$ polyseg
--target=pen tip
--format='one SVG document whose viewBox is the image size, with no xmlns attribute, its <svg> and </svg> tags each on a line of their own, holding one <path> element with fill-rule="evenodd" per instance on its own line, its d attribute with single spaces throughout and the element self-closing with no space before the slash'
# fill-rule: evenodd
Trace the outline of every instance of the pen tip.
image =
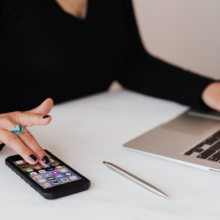
<svg viewBox="0 0 220 220">
<path fill-rule="evenodd" d="M 107 162 L 103 161 L 104 164 Z"/>
</svg>

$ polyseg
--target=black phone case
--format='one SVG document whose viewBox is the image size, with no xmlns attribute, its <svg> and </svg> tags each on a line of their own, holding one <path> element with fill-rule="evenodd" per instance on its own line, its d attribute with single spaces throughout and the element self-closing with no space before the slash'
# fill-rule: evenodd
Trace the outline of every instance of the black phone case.
<svg viewBox="0 0 220 220">
<path fill-rule="evenodd" d="M 45 190 L 33 180 L 27 176 L 14 164 L 10 161 L 10 158 L 16 156 L 11 156 L 7 158 L 6 158 L 5 162 L 8 167 L 10 168 L 18 175 L 27 183 L 46 199 L 56 199 L 62 197 L 80 192 L 87 190 L 90 186 L 90 180 L 89 180 L 73 169 L 58 158 L 55 156 L 50 152 L 46 150 L 45 151 L 63 164 L 74 172 L 79 176 L 85 181 L 84 183 L 76 184 L 72 183 L 72 185 L 65 188 L 54 190 L 49 192 L 45 192 Z M 62 185 L 65 186 L 65 185 L 66 184 Z"/>
</svg>

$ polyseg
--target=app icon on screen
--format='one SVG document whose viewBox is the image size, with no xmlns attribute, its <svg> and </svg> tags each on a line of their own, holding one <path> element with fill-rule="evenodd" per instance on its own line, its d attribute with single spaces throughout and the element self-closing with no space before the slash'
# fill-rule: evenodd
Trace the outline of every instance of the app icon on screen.
<svg viewBox="0 0 220 220">
<path fill-rule="evenodd" d="M 24 162 L 21 160 L 15 162 L 18 164 L 22 164 Z"/>
<path fill-rule="evenodd" d="M 57 166 L 54 168 L 58 169 L 62 169 L 64 167 L 60 166 Z"/>
<path fill-rule="evenodd" d="M 45 165 L 47 166 L 43 165 L 43 168 L 49 168 L 51 166 L 49 165 Z"/>
<path fill-rule="evenodd" d="M 68 170 L 64 169 L 59 170 L 64 173 L 67 172 L 67 171 Z"/>
<path fill-rule="evenodd" d="M 27 167 L 26 172 L 32 172 L 33 170 L 34 169 L 28 168 Z"/>
<path fill-rule="evenodd" d="M 74 180 L 78 178 L 75 176 L 72 176 L 68 177 L 72 180 Z"/>
<path fill-rule="evenodd" d="M 67 182 L 69 180 L 66 178 L 61 179 L 62 182 Z"/>
<path fill-rule="evenodd" d="M 50 162 L 54 162 L 54 160 L 52 159 L 50 159 Z"/>
<path fill-rule="evenodd" d="M 54 180 L 56 178 L 52 177 L 49 177 L 46 179 L 50 180 Z"/>
<path fill-rule="evenodd" d="M 46 177 L 50 177 L 50 174 L 48 173 L 44 173 L 43 176 Z"/>
<path fill-rule="evenodd" d="M 35 175 L 34 180 L 37 180 L 43 178 L 39 175 L 37 176 L 36 177 Z"/>
<path fill-rule="evenodd" d="M 36 175 L 38 174 L 35 172 L 32 172 L 29 174 L 33 176 Z"/>
<path fill-rule="evenodd" d="M 58 178 L 62 178 L 64 176 L 60 175 L 55 176 Z"/>
<path fill-rule="evenodd" d="M 44 179 L 41 179 L 37 180 L 41 183 L 43 183 L 47 181 Z"/>
<path fill-rule="evenodd" d="M 45 173 L 47 171 L 43 170 L 40 170 L 37 172 L 41 173 Z"/>
<path fill-rule="evenodd" d="M 49 183 L 42 184 L 46 187 L 50 187 L 52 185 L 50 183 Z"/>
<path fill-rule="evenodd" d="M 56 181 L 51 182 L 54 184 L 59 184 L 59 181 L 56 180 Z"/>
<path fill-rule="evenodd" d="M 53 171 L 55 169 L 53 168 L 48 168 L 48 171 Z"/>
<path fill-rule="evenodd" d="M 66 173 L 65 174 L 65 175 L 70 176 L 72 175 L 72 173 L 68 172 Z"/>
<path fill-rule="evenodd" d="M 50 172 L 54 175 L 56 175 L 60 173 L 57 171 L 52 171 L 54 172 Z"/>
<path fill-rule="evenodd" d="M 53 166 L 57 166 L 59 164 L 55 162 L 51 162 L 52 167 Z"/>
<path fill-rule="evenodd" d="M 35 166 L 34 169 L 36 170 L 38 170 L 43 169 L 39 166 Z"/>
</svg>

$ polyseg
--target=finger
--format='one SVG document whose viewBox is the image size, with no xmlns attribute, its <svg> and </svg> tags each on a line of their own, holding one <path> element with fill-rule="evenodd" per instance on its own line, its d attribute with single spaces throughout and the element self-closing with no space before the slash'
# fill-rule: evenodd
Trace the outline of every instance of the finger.
<svg viewBox="0 0 220 220">
<path fill-rule="evenodd" d="M 9 116 L 0 118 L 0 128 L 5 129 L 3 130 L 11 131 L 16 125 L 21 124 L 20 120 L 21 121 L 25 120 L 23 124 L 23 126 L 31 126 L 31 122 L 28 122 L 28 119 L 32 117 L 29 114 L 34 114 L 33 118 L 32 118 L 33 122 L 34 120 L 37 121 L 38 119 L 38 123 L 36 122 L 35 124 L 39 124 L 40 122 L 41 126 L 43 124 L 47 124 L 51 121 L 51 117 L 49 118 L 43 118 L 42 115 L 40 115 L 32 113 L 14 113 L 14 116 L 8 117 Z M 25 118 L 26 116 L 27 120 L 23 119 L 23 117 Z M 17 119 L 15 121 L 13 118 L 13 117 Z M 18 119 L 20 116 L 21 120 Z M 3 141 L 0 141 L 0 145 L 1 143 Z M 36 119 L 33 119 L 34 117 Z M 43 123 L 41 122 L 42 120 L 43 122 Z M 18 115 L 15 115 L 16 114 Z M 25 123 L 26 122 L 28 123 Z"/>
<path fill-rule="evenodd" d="M 5 129 L 0 129 L 0 135 L 1 141 L 14 150 L 30 164 L 36 164 L 38 161 L 38 159 L 34 152 L 26 146 L 18 136 L 13 133 L 9 131 L 3 130 Z"/>
<path fill-rule="evenodd" d="M 27 126 L 40 125 L 45 125 L 49 124 L 52 119 L 52 117 L 47 115 L 45 116 L 39 114 L 28 112 L 25 113 L 21 112 L 12 112 L 14 113 L 10 113 L 10 117 L 9 114 L 4 116 L 5 117 L 0 117 L 0 128 L 10 131 L 17 125 Z"/>
<path fill-rule="evenodd" d="M 10 131 L 12 129 L 18 124 L 15 119 L 12 118 L 14 117 L 7 116 L 3 116 L 5 117 L 0 117 L 0 128 Z"/>
<path fill-rule="evenodd" d="M 14 113 L 14 117 L 15 119 L 17 124 L 21 124 L 21 125 L 26 127 L 27 126 L 42 125 L 46 125 L 50 123 L 52 119 L 52 117 L 48 115 L 43 115 L 31 112 L 16 112 Z"/>
<path fill-rule="evenodd" d="M 39 113 L 37 114 L 47 115 L 51 110 L 53 106 L 53 100 L 50 98 L 49 98 L 45 100 L 42 104 L 35 108 L 27 112 Z"/>
<path fill-rule="evenodd" d="M 47 154 L 46 153 L 40 146 L 32 134 L 28 132 L 27 132 L 20 134 L 20 138 L 26 146 L 28 146 L 35 154 L 38 158 L 39 162 L 43 165 L 48 165 L 50 162 L 50 160 Z"/>
<path fill-rule="evenodd" d="M 220 111 L 220 82 L 214 82 L 210 84 L 204 89 L 204 90 L 202 94 L 202 98 L 206 105 L 207 105 L 211 108 L 216 109 L 214 110 Z"/>
</svg>

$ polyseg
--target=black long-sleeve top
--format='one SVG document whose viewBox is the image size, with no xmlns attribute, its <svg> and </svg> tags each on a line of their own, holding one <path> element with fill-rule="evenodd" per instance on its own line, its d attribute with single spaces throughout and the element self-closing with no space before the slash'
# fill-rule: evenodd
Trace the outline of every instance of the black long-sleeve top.
<svg viewBox="0 0 220 220">
<path fill-rule="evenodd" d="M 86 20 L 81 20 L 64 12 L 54 0 L 0 0 L 1 5 L 0 12 L 0 79 L 1 83 L 0 112 L 8 112 L 18 110 L 22 111 L 34 108 L 47 98 L 50 97 L 57 103 L 96 93 L 107 90 L 113 80 L 118 80 L 124 87 L 137 92 L 171 100 L 195 107 L 203 105 L 201 98 L 202 90 L 214 80 L 200 76 L 173 66 L 162 61 L 150 55 L 143 47 L 138 31 L 135 19 L 131 0 L 89 0 Z"/>
</svg>

